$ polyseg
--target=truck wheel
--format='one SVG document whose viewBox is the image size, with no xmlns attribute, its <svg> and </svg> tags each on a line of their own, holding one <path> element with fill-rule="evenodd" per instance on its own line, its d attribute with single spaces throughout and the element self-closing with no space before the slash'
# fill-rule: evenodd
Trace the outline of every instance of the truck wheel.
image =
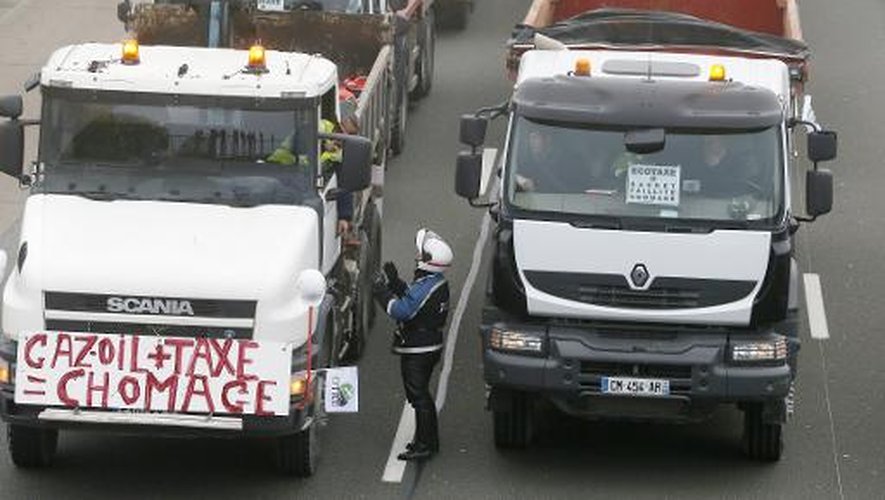
<svg viewBox="0 0 885 500">
<path fill-rule="evenodd" d="M 495 443 L 499 448 L 512 448 L 521 449 L 529 445 L 533 437 L 534 425 L 534 406 L 532 397 L 525 393 L 514 391 L 509 396 L 505 396 L 497 405 L 493 404 L 493 420 Z"/>
<path fill-rule="evenodd" d="M 317 425 L 315 421 L 306 429 L 295 434 L 277 438 L 277 466 L 279 471 L 285 475 L 299 477 L 308 477 L 314 474 L 317 466 L 319 450 L 317 430 Z"/>
<path fill-rule="evenodd" d="M 762 404 L 755 403 L 749 405 L 744 411 L 744 433 L 743 437 L 745 454 L 753 460 L 765 462 L 775 462 L 781 458 L 783 447 L 782 424 L 766 422 Z"/>
<path fill-rule="evenodd" d="M 426 13 L 424 40 L 423 48 L 419 62 L 418 77 L 418 83 L 413 94 L 414 98 L 419 99 L 429 95 L 433 81 L 435 58 L 436 24 L 434 10 L 430 9 Z"/>
<path fill-rule="evenodd" d="M 405 142 L 406 126 L 408 111 L 408 92 L 401 88 L 399 97 L 397 101 L 398 104 L 393 112 L 393 116 L 391 122 L 391 134 L 390 147 L 393 155 L 397 156 L 403 152 L 405 147 Z"/>
<path fill-rule="evenodd" d="M 58 438 L 58 431 L 54 429 L 46 429 L 8 424 L 8 445 L 12 460 L 17 467 L 26 468 L 38 468 L 50 466 L 56 454 Z"/>
</svg>

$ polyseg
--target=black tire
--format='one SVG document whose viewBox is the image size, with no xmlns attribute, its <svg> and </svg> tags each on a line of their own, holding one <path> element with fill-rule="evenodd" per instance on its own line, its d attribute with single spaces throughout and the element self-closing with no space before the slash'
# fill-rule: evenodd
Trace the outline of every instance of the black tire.
<svg viewBox="0 0 885 500">
<path fill-rule="evenodd" d="M 762 404 L 755 403 L 747 406 L 744 412 L 744 427 L 743 444 L 746 455 L 751 459 L 762 462 L 775 462 L 781 459 L 783 447 L 782 423 L 771 423 L 766 421 Z"/>
<path fill-rule="evenodd" d="M 315 473 L 318 461 L 319 446 L 316 421 L 306 429 L 294 434 L 277 438 L 276 447 L 276 462 L 278 470 L 285 475 L 299 477 L 310 477 Z"/>
<path fill-rule="evenodd" d="M 534 432 L 534 402 L 532 396 L 521 392 L 514 391 L 493 406 L 493 420 L 495 444 L 500 448 L 523 449 L 531 443 Z"/>
<path fill-rule="evenodd" d="M 392 111 L 390 137 L 390 145 L 391 153 L 395 156 L 401 155 L 405 148 L 405 137 L 409 103 L 408 96 L 408 92 L 401 88 L 399 94 L 396 105 Z"/>
<path fill-rule="evenodd" d="M 47 429 L 8 424 L 8 445 L 13 463 L 19 468 L 42 468 L 51 465 L 56 454 L 58 438 L 58 431 L 54 429 Z"/>
<path fill-rule="evenodd" d="M 440 13 L 440 26 L 446 29 L 460 31 L 467 28 L 471 7 L 468 3 L 462 2 L 455 2 Z"/>
<path fill-rule="evenodd" d="M 429 9 L 426 14 L 425 25 L 424 44 L 418 66 L 418 83 L 412 95 L 413 99 L 419 99 L 425 97 L 430 93 L 432 86 L 434 74 L 436 31 L 436 27 L 435 14 L 433 9 Z"/>
</svg>

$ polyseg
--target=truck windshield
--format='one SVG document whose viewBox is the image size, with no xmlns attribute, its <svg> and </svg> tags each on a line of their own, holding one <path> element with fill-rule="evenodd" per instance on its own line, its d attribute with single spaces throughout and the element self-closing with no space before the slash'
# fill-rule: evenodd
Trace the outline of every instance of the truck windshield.
<svg viewBox="0 0 885 500">
<path fill-rule="evenodd" d="M 758 130 L 667 130 L 664 148 L 649 154 L 631 153 L 625 146 L 626 130 L 580 127 L 558 123 L 542 123 L 520 117 L 516 120 L 511 140 L 505 188 L 508 203 L 517 210 L 555 214 L 575 214 L 625 222 L 631 219 L 653 219 L 704 222 L 716 226 L 771 224 L 782 212 L 783 159 L 780 128 L 776 127 Z"/>
<path fill-rule="evenodd" d="M 301 204 L 311 193 L 316 173 L 317 127 L 316 110 L 226 108 L 222 99 L 205 102 L 217 105 L 179 105 L 140 98 L 113 100 L 117 97 L 94 100 L 83 99 L 79 93 L 69 97 L 45 96 L 41 129 L 40 160 L 43 170 L 35 189 L 46 192 L 80 195 L 104 199 L 147 199 L 254 206 L 261 204 Z"/>
</svg>

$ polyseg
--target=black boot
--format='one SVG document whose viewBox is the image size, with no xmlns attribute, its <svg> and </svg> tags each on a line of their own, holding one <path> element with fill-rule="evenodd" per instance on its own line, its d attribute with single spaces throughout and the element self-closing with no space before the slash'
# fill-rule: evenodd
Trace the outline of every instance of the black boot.
<svg viewBox="0 0 885 500">
<path fill-rule="evenodd" d="M 430 458 L 434 453 L 428 446 L 422 443 L 413 443 L 411 447 L 407 447 L 407 451 L 399 454 L 397 458 L 404 461 L 416 461 Z"/>
</svg>

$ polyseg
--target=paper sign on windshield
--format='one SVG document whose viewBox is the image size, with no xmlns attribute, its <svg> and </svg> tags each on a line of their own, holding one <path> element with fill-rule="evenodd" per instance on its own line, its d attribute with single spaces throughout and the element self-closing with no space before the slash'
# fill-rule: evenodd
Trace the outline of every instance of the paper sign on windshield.
<svg viewBox="0 0 885 500">
<path fill-rule="evenodd" d="M 628 171 L 626 202 L 635 204 L 676 206 L 680 205 L 681 166 L 631 164 Z"/>
<path fill-rule="evenodd" d="M 284 416 L 289 414 L 289 384 L 291 365 L 291 345 L 249 340 L 117 335 L 84 333 L 37 332 L 23 335 L 19 341 L 16 374 L 15 403 L 33 405 L 182 413 L 273 415 Z"/>
</svg>

